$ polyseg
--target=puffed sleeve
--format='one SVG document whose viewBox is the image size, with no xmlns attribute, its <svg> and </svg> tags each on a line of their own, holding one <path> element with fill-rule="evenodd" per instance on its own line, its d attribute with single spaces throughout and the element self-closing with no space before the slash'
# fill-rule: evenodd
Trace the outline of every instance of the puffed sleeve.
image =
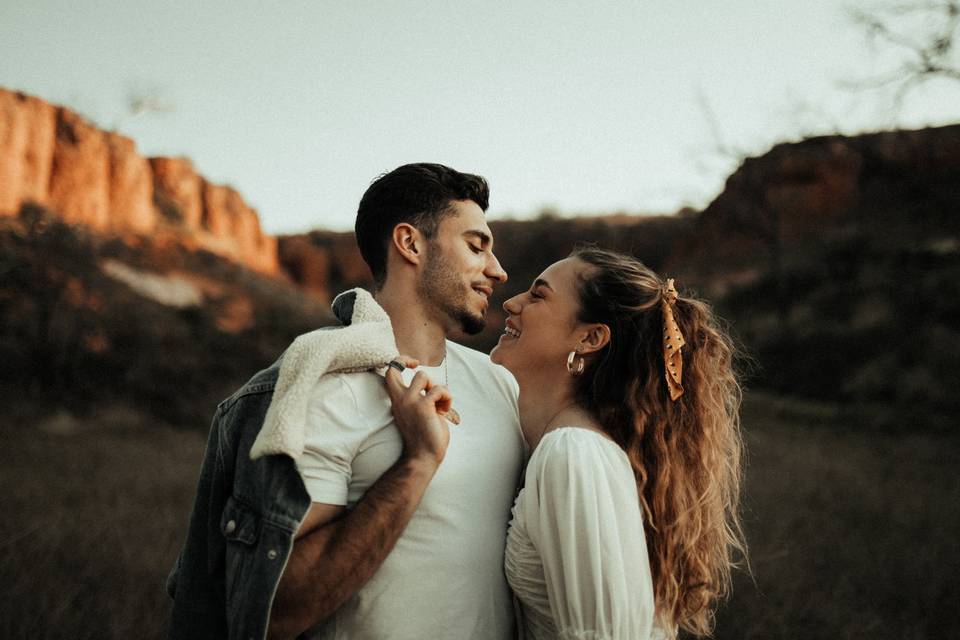
<svg viewBox="0 0 960 640">
<path fill-rule="evenodd" d="M 582 429 L 564 428 L 550 433 L 541 441 L 536 472 L 537 499 L 529 502 L 537 514 L 527 514 L 531 537 L 541 558 L 551 611 L 559 638 L 566 640 L 646 639 L 650 637 L 654 619 L 654 597 L 641 511 L 634 477 L 627 457 L 618 446 L 597 433 Z"/>
</svg>

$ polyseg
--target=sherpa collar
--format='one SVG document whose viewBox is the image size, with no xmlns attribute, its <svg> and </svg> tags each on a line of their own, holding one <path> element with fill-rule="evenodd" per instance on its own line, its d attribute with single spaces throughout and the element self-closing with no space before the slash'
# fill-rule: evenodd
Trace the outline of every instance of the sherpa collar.
<svg viewBox="0 0 960 640">
<path fill-rule="evenodd" d="M 364 371 L 381 367 L 397 357 L 398 351 L 389 317 L 369 293 L 362 289 L 356 288 L 340 294 L 333 302 L 334 313 L 345 326 L 320 329 L 298 336 L 284 353 L 276 386 L 262 427 L 250 451 L 250 459 L 256 459 L 264 455 L 285 454 L 297 460 L 304 451 L 307 406 L 311 389 L 320 377 L 326 373 Z"/>
</svg>

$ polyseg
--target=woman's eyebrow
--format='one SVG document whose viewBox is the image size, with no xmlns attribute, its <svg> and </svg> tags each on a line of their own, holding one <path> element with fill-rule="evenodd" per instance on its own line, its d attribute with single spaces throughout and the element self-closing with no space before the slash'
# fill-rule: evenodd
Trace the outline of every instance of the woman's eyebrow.
<svg viewBox="0 0 960 640">
<path fill-rule="evenodd" d="M 532 289 L 540 286 L 544 287 L 553 291 L 552 287 L 550 285 L 547 281 L 541 278 L 538 278 L 534 281 Z"/>
</svg>

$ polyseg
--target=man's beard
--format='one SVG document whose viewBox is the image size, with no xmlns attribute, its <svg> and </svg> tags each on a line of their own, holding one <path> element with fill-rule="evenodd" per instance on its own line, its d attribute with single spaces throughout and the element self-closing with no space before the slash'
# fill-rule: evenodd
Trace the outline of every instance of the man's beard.
<svg viewBox="0 0 960 640">
<path fill-rule="evenodd" d="M 479 334 L 485 327 L 484 315 L 471 312 L 467 300 L 472 288 L 463 284 L 456 271 L 445 258 L 439 244 L 431 242 L 430 250 L 422 277 L 418 283 L 418 293 L 421 299 L 429 304 L 434 310 L 458 324 L 459 328 L 468 335 Z"/>
</svg>

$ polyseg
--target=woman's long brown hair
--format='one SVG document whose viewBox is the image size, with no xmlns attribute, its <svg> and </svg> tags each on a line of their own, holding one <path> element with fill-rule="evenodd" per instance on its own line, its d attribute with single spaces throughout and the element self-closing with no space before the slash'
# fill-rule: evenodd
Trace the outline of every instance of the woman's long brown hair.
<svg viewBox="0 0 960 640">
<path fill-rule="evenodd" d="M 665 284 L 653 271 L 632 257 L 594 248 L 576 249 L 573 256 L 591 265 L 580 282 L 580 321 L 605 323 L 611 330 L 610 344 L 589 360 L 583 375 L 575 379 L 575 398 L 596 417 L 626 452 L 632 464 L 643 509 L 658 618 L 668 630 L 675 624 L 691 634 L 702 636 L 712 634 L 716 604 L 729 593 L 735 553 L 746 559 L 746 546 L 739 518 L 742 444 L 739 421 L 741 389 L 733 368 L 734 345 L 707 303 L 681 295 L 672 311 L 686 343 L 682 350 L 683 395 L 671 402 L 664 371 L 662 293 Z"/>
</svg>

